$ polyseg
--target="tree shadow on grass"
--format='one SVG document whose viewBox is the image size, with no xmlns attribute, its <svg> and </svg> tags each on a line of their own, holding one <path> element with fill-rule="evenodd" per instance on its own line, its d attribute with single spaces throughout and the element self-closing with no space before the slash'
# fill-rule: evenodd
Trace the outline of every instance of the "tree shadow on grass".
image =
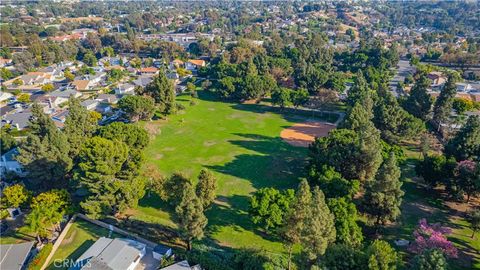
<svg viewBox="0 0 480 270">
<path fill-rule="evenodd" d="M 251 219 L 248 213 L 248 209 L 250 198 L 249 196 L 237 195 L 227 197 L 221 196 L 217 197 L 217 203 L 213 204 L 210 209 L 206 212 L 209 222 L 207 229 L 207 234 L 211 239 L 214 234 L 221 232 L 224 227 L 229 227 L 238 232 L 249 231 L 253 232 L 258 235 L 267 240 L 274 241 L 279 241 L 275 236 L 267 234 L 251 221 Z M 218 243 L 222 245 L 226 243 Z"/>
<path fill-rule="evenodd" d="M 307 149 L 292 146 L 284 142 L 281 138 L 277 138 L 254 134 L 249 134 L 235 133 L 244 140 L 230 140 L 229 142 L 255 152 L 258 154 L 242 154 L 237 156 L 231 161 L 224 165 L 205 166 L 218 172 L 247 180 L 251 182 L 253 187 L 257 189 L 266 187 L 285 188 L 291 188 L 296 186 L 298 178 L 304 175 L 304 170 L 306 163 Z"/>
<path fill-rule="evenodd" d="M 232 108 L 237 110 L 253 112 L 261 114 L 269 112 L 281 115 L 285 120 L 292 122 L 302 122 L 308 119 L 310 120 L 327 121 L 333 123 L 338 119 L 338 114 L 325 112 L 322 113 L 314 111 L 298 109 L 290 108 L 283 108 L 275 107 L 263 104 L 251 104 L 241 103 L 237 101 L 227 100 L 219 98 L 216 94 L 208 91 L 202 90 L 204 91 L 198 91 L 198 98 L 201 100 L 213 102 L 221 102 L 225 103 L 230 104 Z"/>
</svg>

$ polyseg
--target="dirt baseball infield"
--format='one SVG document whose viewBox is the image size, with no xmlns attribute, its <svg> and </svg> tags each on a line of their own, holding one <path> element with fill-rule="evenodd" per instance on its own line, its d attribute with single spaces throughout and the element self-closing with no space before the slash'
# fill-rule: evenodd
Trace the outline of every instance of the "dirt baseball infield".
<svg viewBox="0 0 480 270">
<path fill-rule="evenodd" d="M 323 137 L 328 135 L 329 131 L 335 128 L 335 125 L 327 123 L 321 122 L 307 122 L 303 123 L 299 123 L 292 126 L 283 130 L 280 135 L 283 140 L 290 144 L 294 146 L 304 147 L 308 147 L 310 143 L 314 141 L 315 137 Z"/>
</svg>

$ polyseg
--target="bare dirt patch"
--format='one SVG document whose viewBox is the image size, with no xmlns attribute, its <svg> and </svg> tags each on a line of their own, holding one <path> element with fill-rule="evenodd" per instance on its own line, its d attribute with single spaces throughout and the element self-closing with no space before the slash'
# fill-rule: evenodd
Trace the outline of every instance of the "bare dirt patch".
<svg viewBox="0 0 480 270">
<path fill-rule="evenodd" d="M 283 140 L 290 144 L 294 146 L 304 147 L 308 147 L 310 143 L 314 141 L 316 137 L 323 137 L 327 136 L 330 131 L 335 128 L 335 125 L 328 123 L 321 122 L 317 122 L 309 121 L 311 122 L 299 123 L 294 125 L 281 131 L 280 135 Z"/>
</svg>

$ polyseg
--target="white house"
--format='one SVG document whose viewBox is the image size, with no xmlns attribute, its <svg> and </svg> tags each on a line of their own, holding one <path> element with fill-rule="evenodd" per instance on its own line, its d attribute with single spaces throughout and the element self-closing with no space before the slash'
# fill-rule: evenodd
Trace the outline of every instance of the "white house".
<svg viewBox="0 0 480 270">
<path fill-rule="evenodd" d="M 135 90 L 135 85 L 127 83 L 124 84 L 118 85 L 118 86 L 115 90 L 115 94 L 120 95 L 131 95 L 135 94 L 134 88 Z"/>
<path fill-rule="evenodd" d="M 189 60 L 185 63 L 185 67 L 187 70 L 194 71 L 195 71 L 201 67 L 202 67 L 206 66 L 206 62 L 203 60 Z"/>
<path fill-rule="evenodd" d="M 26 174 L 22 166 L 15 158 L 19 153 L 18 152 L 17 148 L 15 148 L 5 153 L 1 156 L 0 169 L 0 174 L 11 172 L 15 173 L 20 176 L 25 176 Z"/>
<path fill-rule="evenodd" d="M 101 237 L 86 251 L 80 256 L 72 267 L 70 267 L 71 270 L 90 269 L 104 269 L 127 270 L 134 270 L 146 253 L 146 245 L 134 240 L 123 238 L 117 238 L 113 239 Z"/>
</svg>

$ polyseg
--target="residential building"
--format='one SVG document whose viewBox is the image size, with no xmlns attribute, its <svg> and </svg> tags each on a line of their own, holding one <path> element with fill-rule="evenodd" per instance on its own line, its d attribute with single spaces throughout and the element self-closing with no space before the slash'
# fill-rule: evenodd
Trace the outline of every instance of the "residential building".
<svg viewBox="0 0 480 270">
<path fill-rule="evenodd" d="M 5 115 L 2 120 L 2 127 L 6 124 L 10 124 L 10 125 L 18 130 L 22 130 L 29 126 L 29 120 L 32 115 L 31 111 L 27 110 L 23 111 L 21 111 Z"/>
<path fill-rule="evenodd" d="M 23 169 L 23 167 L 15 158 L 19 153 L 17 148 L 13 148 L 1 156 L 0 169 L 0 175 L 2 175 L 6 173 L 12 172 L 20 176 L 25 176 L 26 172 Z"/>
<path fill-rule="evenodd" d="M 26 265 L 29 260 L 34 242 L 24 242 L 26 243 L 14 244 L 4 244 L 0 245 L 0 269 L 11 270 L 21 270 L 26 269 Z"/>
<path fill-rule="evenodd" d="M 120 98 L 116 95 L 112 94 L 99 94 L 96 99 L 97 100 L 103 103 L 113 104 L 117 104 L 119 99 Z"/>
<path fill-rule="evenodd" d="M 144 87 L 150 83 L 153 79 L 153 77 L 152 76 L 144 75 L 145 76 L 140 76 L 135 80 L 133 82 L 134 85 Z"/>
<path fill-rule="evenodd" d="M 120 95 L 131 95 L 135 94 L 135 85 L 128 83 L 124 83 L 126 84 L 122 84 L 118 85 L 116 89 L 115 90 L 115 94 Z"/>
<path fill-rule="evenodd" d="M 154 67 L 144 67 L 146 68 L 142 68 L 139 70 L 139 74 L 142 75 L 154 75 L 158 73 L 159 69 Z"/>
<path fill-rule="evenodd" d="M 75 90 L 80 91 L 85 91 L 90 90 L 93 88 L 94 84 L 92 81 L 88 80 L 75 80 L 71 82 L 71 85 Z"/>
<path fill-rule="evenodd" d="M 172 249 L 168 247 L 161 245 L 157 245 L 153 250 L 152 252 L 153 256 L 154 259 L 159 260 L 170 257 L 172 254 Z"/>
<path fill-rule="evenodd" d="M 185 63 L 185 67 L 186 69 L 191 71 L 195 71 L 201 67 L 202 67 L 206 66 L 206 62 L 203 60 L 198 60 L 200 59 L 195 60 L 191 60 L 193 59 L 189 60 Z"/>
<path fill-rule="evenodd" d="M 169 266 L 160 269 L 163 270 L 202 270 L 201 266 L 200 265 L 190 266 L 188 262 L 189 261 L 183 260 L 185 261 L 178 262 Z"/>
<path fill-rule="evenodd" d="M 109 239 L 111 238 L 101 237 L 87 250 L 77 259 L 74 266 L 70 268 L 71 270 L 98 269 L 133 270 L 139 263 L 146 253 L 146 245 L 137 241 L 129 239 L 121 238 Z"/>
</svg>

